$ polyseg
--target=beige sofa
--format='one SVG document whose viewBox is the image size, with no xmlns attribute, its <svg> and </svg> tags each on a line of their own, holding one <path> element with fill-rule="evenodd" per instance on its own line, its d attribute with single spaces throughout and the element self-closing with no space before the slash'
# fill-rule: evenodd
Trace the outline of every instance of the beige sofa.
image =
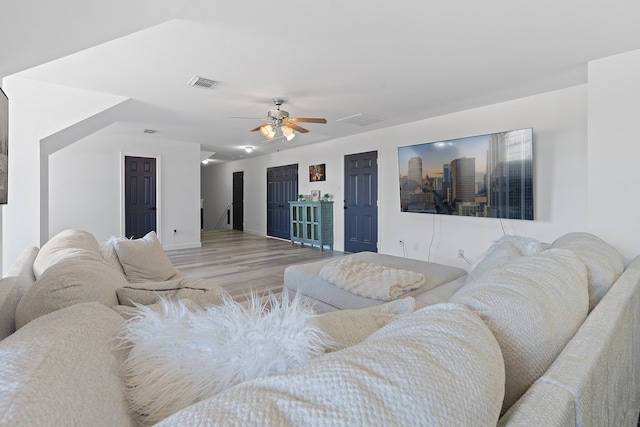
<svg viewBox="0 0 640 427">
<path fill-rule="evenodd" d="M 174 268 L 153 231 L 143 238 L 134 240 L 113 237 L 100 244 L 91 233 L 81 230 L 66 230 L 51 238 L 42 248 L 32 247 L 26 248 L 0 283 L 0 340 L 40 316 L 83 302 L 98 302 L 118 310 L 124 310 L 135 302 L 143 304 L 151 304 L 157 301 L 158 295 L 186 297 L 204 303 L 220 303 L 225 292 L 220 286 L 208 280 L 186 277 Z"/>
<path fill-rule="evenodd" d="M 359 343 L 316 358 L 295 369 L 273 376 L 248 381 L 180 410 L 159 423 L 164 426 L 203 425 L 321 425 L 584 426 L 637 426 L 640 402 L 640 257 L 626 264 L 615 249 L 590 234 L 574 233 L 559 238 L 546 251 L 526 254 L 508 239 L 490 250 L 448 302 L 430 305 L 409 314 L 399 315 Z M 135 419 L 128 412 L 118 369 L 123 355 L 110 349 L 110 340 L 122 326 L 123 318 L 102 303 L 79 303 L 39 317 L 0 342 L 0 425 L 135 425 Z"/>
</svg>

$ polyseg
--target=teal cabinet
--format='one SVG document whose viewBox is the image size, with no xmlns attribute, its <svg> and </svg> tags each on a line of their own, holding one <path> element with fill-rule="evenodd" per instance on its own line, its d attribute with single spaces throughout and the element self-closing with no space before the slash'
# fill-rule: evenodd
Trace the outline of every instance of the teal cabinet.
<svg viewBox="0 0 640 427">
<path fill-rule="evenodd" d="M 333 250 L 333 201 L 327 201 L 309 202 L 307 201 L 293 201 L 289 203 L 291 211 L 290 238 L 292 243 L 297 242 L 313 246 L 318 245 L 322 251 L 325 245 Z"/>
</svg>

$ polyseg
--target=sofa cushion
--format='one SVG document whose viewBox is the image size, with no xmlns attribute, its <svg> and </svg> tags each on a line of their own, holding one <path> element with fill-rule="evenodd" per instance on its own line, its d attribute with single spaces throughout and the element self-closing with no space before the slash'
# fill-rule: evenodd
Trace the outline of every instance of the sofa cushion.
<svg viewBox="0 0 640 427">
<path fill-rule="evenodd" d="M 128 284 L 125 278 L 111 266 L 101 259 L 92 263 L 83 259 L 74 258 L 62 261 L 49 267 L 27 292 L 18 305 L 16 312 L 16 329 L 20 328 L 36 318 L 59 309 L 84 302 L 99 302 L 109 307 L 118 304 L 116 289 Z"/>
<path fill-rule="evenodd" d="M 425 425 L 496 426 L 504 392 L 504 365 L 499 347 L 494 337 L 478 315 L 464 307 L 450 304 L 438 304 L 398 318 L 373 334 L 359 344 L 316 358 L 294 370 L 270 377 L 248 381 L 180 411 L 161 422 L 158 426 L 197 425 L 281 426 L 286 425 L 343 426 L 414 426 Z"/>
<path fill-rule="evenodd" d="M 518 248 L 509 241 L 503 241 L 498 244 L 494 244 L 487 250 L 486 255 L 477 261 L 472 267 L 465 281 L 470 282 L 480 277 L 488 271 L 502 267 L 523 256 L 522 255 Z"/>
<path fill-rule="evenodd" d="M 20 287 L 20 283 L 18 277 L 14 276 L 6 277 L 0 280 L 0 341 L 15 331 L 15 312 L 21 296 L 19 291 Z"/>
<path fill-rule="evenodd" d="M 152 282 L 130 283 L 116 290 L 120 305 L 135 306 L 135 304 L 149 305 L 157 303 L 162 298 L 174 300 L 185 299 L 189 299 L 203 307 L 210 305 L 222 304 L 226 291 L 219 285 L 210 280 L 190 277 L 181 277 L 181 278 L 160 282 Z"/>
<path fill-rule="evenodd" d="M 128 281 L 132 282 L 155 281 L 162 281 L 170 279 L 179 274 L 166 255 L 163 248 L 158 239 L 155 232 L 151 231 L 141 239 L 129 240 L 125 239 L 116 241 L 114 244 L 119 261 L 122 266 Z"/>
<path fill-rule="evenodd" d="M 123 386 L 119 373 L 120 364 L 112 351 L 112 339 L 124 320 L 114 312 L 98 303 L 88 303 L 69 307 L 39 318 L 0 342 L 0 425 L 43 427 L 48 426 L 131 426 L 135 425 L 128 412 Z"/>
<path fill-rule="evenodd" d="M 412 313 L 415 308 L 415 299 L 411 297 L 405 298 L 362 309 L 339 310 L 319 315 L 314 321 L 326 332 L 335 343 L 332 347 L 334 351 L 357 344 L 388 323 L 401 315 Z"/>
<path fill-rule="evenodd" d="M 524 393 L 531 384 L 543 374 L 581 325 L 586 317 L 588 308 L 587 274 L 585 266 L 571 251 L 552 249 L 535 256 L 520 258 L 501 268 L 492 270 L 467 284 L 451 298 L 451 302 L 464 304 L 477 312 L 487 324 L 499 342 L 504 357 L 506 372 L 506 386 L 503 413 Z"/>
<path fill-rule="evenodd" d="M 64 260 L 73 258 L 94 261 L 102 259 L 99 250 L 99 244 L 93 235 L 87 231 L 70 229 L 61 232 L 50 239 L 47 243 L 43 245 L 36 257 L 33 264 L 33 270 L 36 280 L 51 266 Z"/>
<path fill-rule="evenodd" d="M 624 259 L 620 253 L 613 247 L 598 237 L 588 233 L 582 232 L 575 232 L 563 235 L 552 243 L 552 248 L 566 249 L 571 251 L 577 255 L 585 264 L 588 272 L 589 292 L 589 310 L 593 309 L 602 298 L 624 270 Z"/>
</svg>

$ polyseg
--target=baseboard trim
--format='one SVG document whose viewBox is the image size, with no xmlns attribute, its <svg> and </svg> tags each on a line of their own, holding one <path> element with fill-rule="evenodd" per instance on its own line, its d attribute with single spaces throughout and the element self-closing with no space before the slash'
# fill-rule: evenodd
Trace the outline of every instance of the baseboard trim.
<svg viewBox="0 0 640 427">
<path fill-rule="evenodd" d="M 172 250 L 185 249 L 200 248 L 202 247 L 201 242 L 193 242 L 195 243 L 174 244 L 163 245 L 164 250 Z"/>
</svg>

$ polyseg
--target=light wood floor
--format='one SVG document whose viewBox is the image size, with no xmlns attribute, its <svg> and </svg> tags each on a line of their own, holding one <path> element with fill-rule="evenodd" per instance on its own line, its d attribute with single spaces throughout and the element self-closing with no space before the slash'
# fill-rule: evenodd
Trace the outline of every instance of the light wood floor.
<svg viewBox="0 0 640 427">
<path fill-rule="evenodd" d="M 260 296 L 268 292 L 278 294 L 282 291 L 284 270 L 289 265 L 315 261 L 344 255 L 345 253 L 326 249 L 322 251 L 316 247 L 293 245 L 288 241 L 259 236 L 234 230 L 202 231 L 201 242 L 202 248 L 175 250 L 167 251 L 167 255 L 176 268 L 188 276 L 211 279 L 223 287 L 238 301 L 245 301 L 253 290 Z"/>
</svg>

